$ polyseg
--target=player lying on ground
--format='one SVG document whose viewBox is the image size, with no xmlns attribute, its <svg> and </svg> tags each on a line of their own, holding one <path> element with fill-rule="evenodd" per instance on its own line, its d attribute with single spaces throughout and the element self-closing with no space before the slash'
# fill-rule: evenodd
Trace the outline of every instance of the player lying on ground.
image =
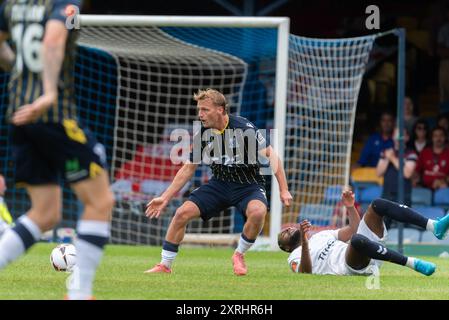
<svg viewBox="0 0 449 320">
<path fill-rule="evenodd" d="M 426 218 L 406 206 L 382 199 L 377 199 L 372 202 L 362 220 L 354 207 L 354 195 L 350 190 L 345 190 L 342 195 L 343 204 L 348 208 L 349 225 L 337 230 L 329 230 L 318 232 L 308 240 L 306 234 L 310 228 L 310 223 L 306 220 L 301 223 L 300 228 L 290 227 L 283 229 L 278 237 L 278 243 L 280 248 L 285 251 L 291 253 L 288 259 L 288 263 L 294 272 L 319 274 L 344 275 L 366 275 L 373 274 L 380 266 L 383 260 L 408 267 L 425 275 L 432 275 L 437 267 L 433 263 L 410 257 L 405 256 L 393 250 L 386 248 L 383 243 L 386 237 L 387 233 L 383 220 L 384 216 L 394 220 L 415 225 L 432 232 L 439 240 L 444 237 L 449 227 L 449 214 L 438 221 Z"/>
<path fill-rule="evenodd" d="M 210 161 L 203 158 L 199 160 L 203 163 L 209 164 L 213 173 L 213 178 L 207 183 L 192 192 L 188 200 L 184 202 L 182 206 L 178 208 L 169 226 L 163 246 L 161 263 L 146 272 L 150 273 L 171 272 L 171 265 L 177 254 L 179 246 L 184 237 L 186 225 L 193 219 L 201 217 L 204 221 L 220 215 L 220 212 L 232 206 L 236 206 L 247 219 L 236 250 L 232 258 L 235 275 L 245 275 L 247 270 L 243 257 L 244 253 L 251 247 L 262 230 L 267 210 L 267 202 L 265 188 L 265 179 L 260 173 L 260 166 L 258 162 L 252 162 L 248 160 L 260 154 L 268 158 L 279 185 L 281 202 L 288 206 L 292 198 L 289 192 L 283 168 L 278 157 L 257 128 L 245 118 L 228 114 L 226 100 L 223 94 L 213 89 L 199 91 L 194 97 L 197 102 L 198 116 L 202 123 L 200 134 L 202 139 L 208 133 L 213 136 L 203 141 L 197 150 L 194 144 L 190 163 L 185 163 L 176 175 L 173 182 L 161 196 L 154 199 L 147 206 L 146 215 L 152 218 L 160 215 L 170 200 L 192 177 L 198 165 L 192 157 L 196 150 L 202 157 L 215 142 L 221 140 L 221 150 L 213 150 Z M 240 143 L 232 137 L 239 132 L 246 132 L 249 141 L 253 143 L 246 142 Z M 237 148 L 241 149 L 239 154 Z"/>
</svg>

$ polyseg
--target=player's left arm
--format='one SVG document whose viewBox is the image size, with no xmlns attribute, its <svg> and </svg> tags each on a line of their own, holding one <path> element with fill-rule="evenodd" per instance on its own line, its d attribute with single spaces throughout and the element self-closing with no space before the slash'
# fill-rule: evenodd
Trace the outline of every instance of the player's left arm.
<svg viewBox="0 0 449 320">
<path fill-rule="evenodd" d="M 66 45 L 69 33 L 65 23 L 67 19 L 67 6 L 74 5 L 81 8 L 82 0 L 55 0 L 54 8 L 45 26 L 44 37 L 41 51 L 43 67 L 42 74 L 44 93 L 31 104 L 23 106 L 13 115 L 12 122 L 16 125 L 23 125 L 32 122 L 36 120 L 53 105 L 57 103 L 58 93 L 58 85 L 63 62 L 65 57 Z"/>
<path fill-rule="evenodd" d="M 355 198 L 354 193 L 348 188 L 343 191 L 342 196 L 342 200 L 343 204 L 346 208 L 348 213 L 349 225 L 346 226 L 338 230 L 338 240 L 345 242 L 349 241 L 351 238 L 357 231 L 360 221 L 360 216 L 355 206 Z"/>
<path fill-rule="evenodd" d="M 271 145 L 259 151 L 259 153 L 263 156 L 269 159 L 270 165 L 274 173 L 279 185 L 280 193 L 280 197 L 283 204 L 288 207 L 291 203 L 293 199 L 289 191 L 285 173 L 282 163 L 279 157 L 273 149 Z"/>
</svg>

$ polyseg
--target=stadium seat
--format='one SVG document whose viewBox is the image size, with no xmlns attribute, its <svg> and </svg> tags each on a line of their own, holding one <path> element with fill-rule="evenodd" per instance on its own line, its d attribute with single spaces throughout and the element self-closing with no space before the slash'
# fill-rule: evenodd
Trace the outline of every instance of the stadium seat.
<svg viewBox="0 0 449 320">
<path fill-rule="evenodd" d="M 334 185 L 327 187 L 327 188 L 325 192 L 325 198 L 324 196 L 325 201 L 340 201 L 343 188 L 341 185 Z"/>
<path fill-rule="evenodd" d="M 305 219 L 309 220 L 310 223 L 315 226 L 327 226 L 331 224 L 332 216 L 334 211 L 334 207 L 321 204 L 306 204 L 300 209 L 300 213 L 297 220 L 298 223 Z"/>
<path fill-rule="evenodd" d="M 449 112 L 449 101 L 445 101 L 445 102 L 440 103 L 439 110 L 440 114 L 441 113 Z"/>
<path fill-rule="evenodd" d="M 366 212 L 370 204 L 371 203 L 361 203 L 361 212 L 359 213 L 364 214 Z"/>
<path fill-rule="evenodd" d="M 416 206 L 412 209 L 418 212 L 422 215 L 428 218 L 433 219 L 437 219 L 443 217 L 445 214 L 445 210 L 439 207 L 423 206 Z"/>
<path fill-rule="evenodd" d="M 444 208 L 449 208 L 449 188 L 443 188 L 435 191 L 434 196 L 434 205 L 439 206 L 446 207 Z"/>
<path fill-rule="evenodd" d="M 360 168 L 357 168 L 353 170 L 351 174 L 352 178 L 352 180 L 356 183 L 374 183 L 380 185 L 384 184 L 383 183 L 383 177 L 378 177 L 376 173 L 376 168 L 368 167 L 364 167 Z"/>
<path fill-rule="evenodd" d="M 351 182 L 351 183 L 353 186 L 353 190 L 355 194 L 355 199 L 357 202 L 361 202 L 360 200 L 360 196 L 363 190 L 373 187 L 378 187 L 378 185 L 377 183 L 367 182 Z"/>
<path fill-rule="evenodd" d="M 404 228 L 403 231 L 403 243 L 407 244 L 408 243 L 416 243 L 420 242 L 421 236 L 421 231 L 413 228 Z M 397 244 L 398 242 L 398 235 L 399 231 L 397 228 L 393 228 L 388 230 L 387 243 L 392 244 Z"/>
<path fill-rule="evenodd" d="M 431 206 L 432 204 L 432 192 L 430 189 L 426 188 L 417 187 L 412 189 L 412 205 L 415 206 Z"/>
<path fill-rule="evenodd" d="M 363 204 L 368 204 L 372 202 L 374 200 L 380 197 L 381 197 L 382 191 L 382 187 L 378 186 L 373 186 L 365 189 L 360 192 L 360 202 Z"/>
</svg>

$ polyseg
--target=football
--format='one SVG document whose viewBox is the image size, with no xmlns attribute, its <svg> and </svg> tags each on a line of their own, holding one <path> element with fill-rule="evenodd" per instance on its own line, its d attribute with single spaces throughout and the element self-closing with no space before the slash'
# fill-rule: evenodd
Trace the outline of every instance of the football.
<svg viewBox="0 0 449 320">
<path fill-rule="evenodd" d="M 50 257 L 50 261 L 53 267 L 57 271 L 62 271 L 69 272 L 73 271 L 73 268 L 76 264 L 76 249 L 74 245 L 70 244 L 60 244 L 52 250 Z"/>
</svg>

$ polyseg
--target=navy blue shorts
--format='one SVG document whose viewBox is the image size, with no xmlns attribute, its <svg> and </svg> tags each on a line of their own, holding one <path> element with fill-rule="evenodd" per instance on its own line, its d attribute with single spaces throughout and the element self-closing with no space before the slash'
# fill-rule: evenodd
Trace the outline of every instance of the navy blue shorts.
<svg viewBox="0 0 449 320">
<path fill-rule="evenodd" d="M 11 126 L 12 138 L 12 149 L 16 170 L 15 180 L 18 185 L 23 184 L 35 185 L 50 184 L 56 184 L 63 180 L 74 183 L 96 176 L 106 168 L 106 158 L 104 146 L 96 141 L 91 132 L 86 128 L 80 128 L 75 120 L 64 120 L 64 123 L 38 123 L 21 126 Z"/>
<path fill-rule="evenodd" d="M 265 204 L 268 207 L 265 188 L 258 184 L 242 184 L 231 182 L 226 182 L 212 178 L 209 182 L 194 190 L 190 195 L 188 200 L 192 201 L 199 207 L 202 219 L 206 221 L 214 217 L 219 216 L 222 211 L 230 207 L 235 206 L 244 216 L 246 213 L 247 204 L 252 200 L 259 200 Z"/>
</svg>

